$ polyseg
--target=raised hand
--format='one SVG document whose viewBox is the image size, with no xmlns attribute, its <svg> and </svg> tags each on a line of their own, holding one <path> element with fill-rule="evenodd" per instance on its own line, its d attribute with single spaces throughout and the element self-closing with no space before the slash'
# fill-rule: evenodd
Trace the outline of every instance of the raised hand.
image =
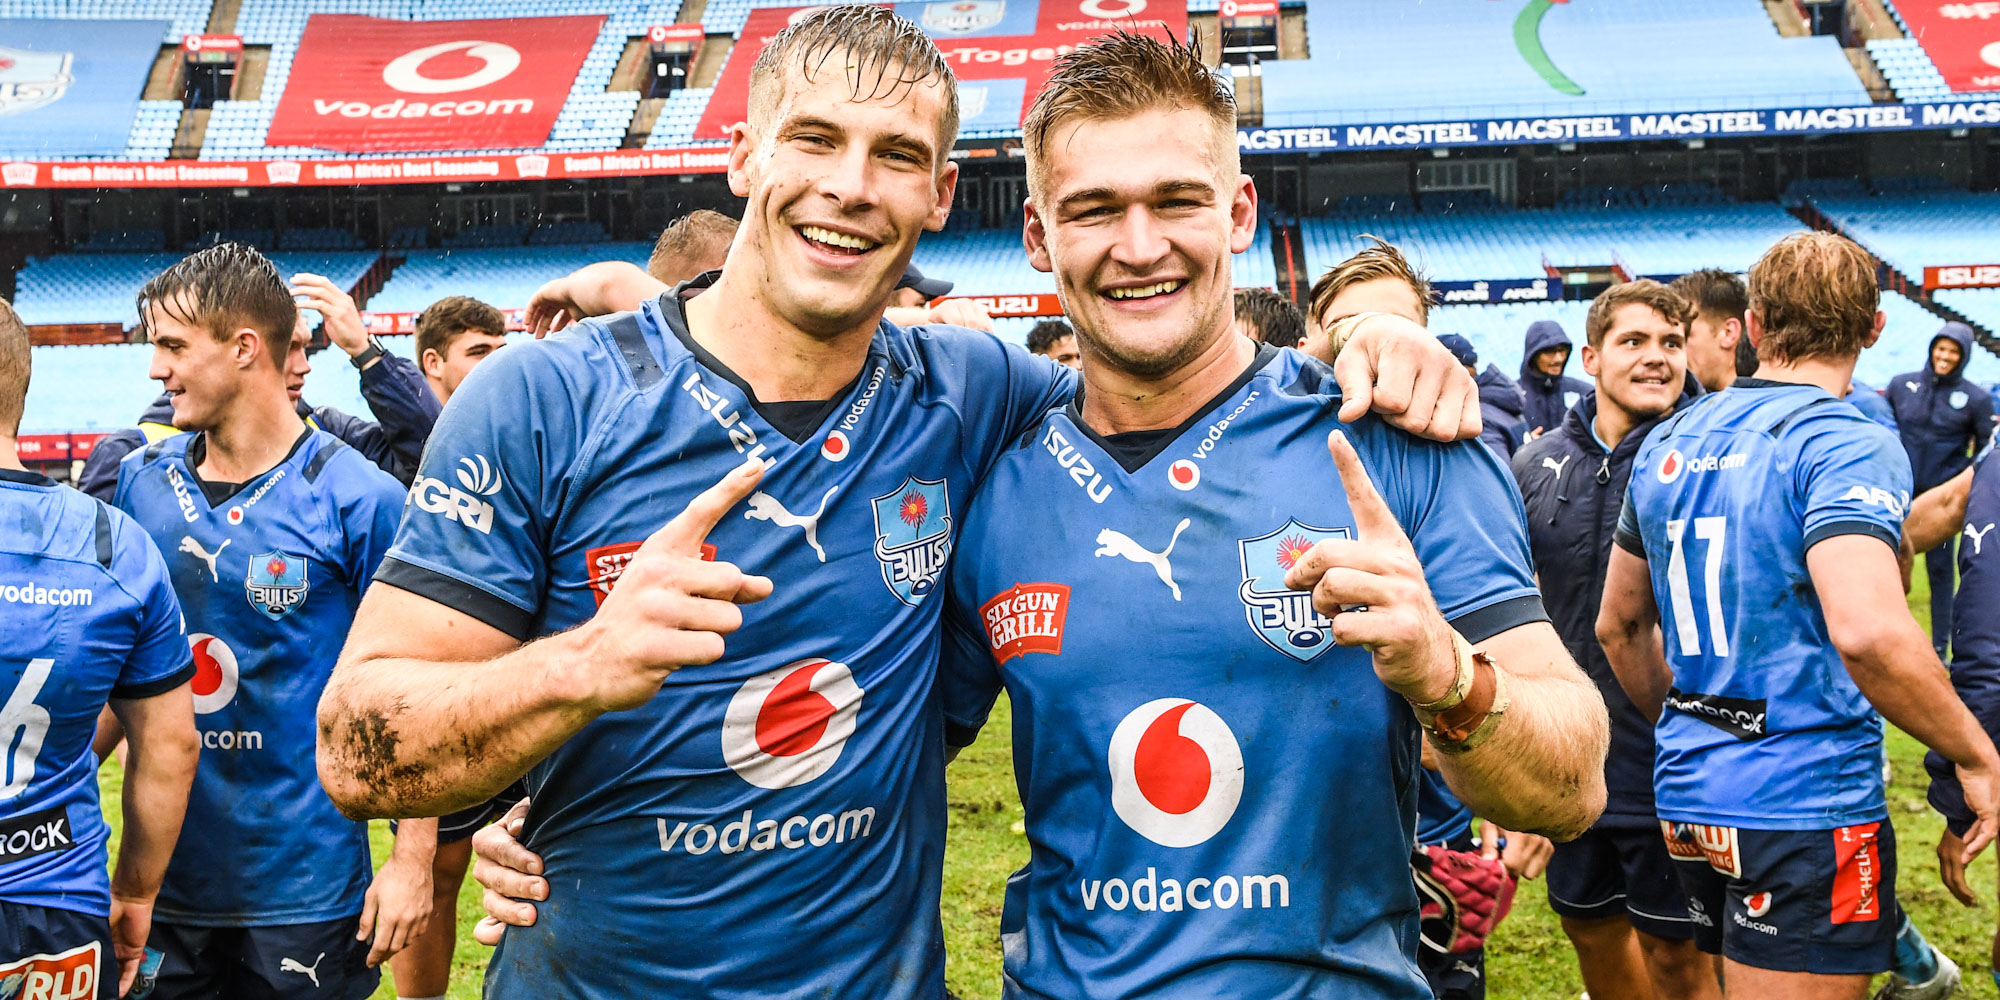
<svg viewBox="0 0 2000 1000">
<path fill-rule="evenodd" d="M 652 698 L 669 675 L 684 666 L 709 664 L 724 656 L 724 638 L 742 625 L 741 604 L 762 600 L 772 592 L 770 579 L 745 573 L 732 563 L 703 561 L 700 551 L 705 538 L 723 516 L 756 489 L 765 466 L 752 458 L 692 500 L 683 511 L 648 538 L 634 554 L 594 617 L 578 630 L 581 648 L 569 679 L 581 703 L 603 712 L 635 708 Z"/>
<path fill-rule="evenodd" d="M 329 279 L 316 274 L 301 272 L 293 276 L 290 290 L 301 307 L 311 309 L 321 314 L 323 327 L 330 342 L 351 356 L 361 354 L 367 347 L 367 332 L 353 299 Z"/>
<path fill-rule="evenodd" d="M 1477 385 L 1464 366 L 1424 327 L 1399 315 L 1381 314 L 1369 317 L 1356 325 L 1334 360 L 1335 377 L 1343 396 L 1338 418 L 1349 423 L 1373 410 L 1392 426 L 1413 434 L 1441 441 L 1477 438 L 1482 430 Z"/>
<path fill-rule="evenodd" d="M 1429 703 L 1445 696 L 1455 679 L 1457 662 L 1452 630 L 1436 607 L 1413 546 L 1367 474 L 1346 435 L 1336 429 L 1327 442 L 1355 521 L 1355 537 L 1327 539 L 1316 544 L 1287 571 L 1285 585 L 1296 590 L 1311 590 L 1315 610 L 1331 620 L 1334 640 L 1344 646 L 1362 645 L 1372 653 L 1376 675 L 1387 686 L 1415 703 Z"/>
</svg>

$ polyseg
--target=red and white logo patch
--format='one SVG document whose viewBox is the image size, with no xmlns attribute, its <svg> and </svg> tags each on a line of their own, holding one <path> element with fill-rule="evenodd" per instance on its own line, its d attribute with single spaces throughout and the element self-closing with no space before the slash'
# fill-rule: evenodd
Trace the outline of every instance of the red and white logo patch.
<svg viewBox="0 0 2000 1000">
<path fill-rule="evenodd" d="M 243 521 L 245 515 L 243 507 L 239 505 L 230 507 L 226 515 L 227 522 L 231 525 L 240 525 Z"/>
<path fill-rule="evenodd" d="M 1244 782 L 1244 765 L 1239 744 L 1226 723 L 1210 708 L 1185 698 L 1161 698 L 1147 703 L 1129 713 L 1116 727 L 1109 746 L 1109 764 L 1113 783 L 1112 804 L 1119 817 L 1133 830 L 1164 847 L 1188 847 L 1201 844 L 1219 832 L 1230 820 L 1241 798 Z"/>
<path fill-rule="evenodd" d="M 989 647 L 998 666 L 1027 653 L 1060 654 L 1070 592 L 1068 585 L 1048 583 L 1017 584 L 986 602 L 981 608 L 981 617 L 988 633 Z"/>
<path fill-rule="evenodd" d="M 1656 472 L 1656 477 L 1661 484 L 1670 484 L 1677 480 L 1686 467 L 1685 457 L 1676 449 L 1668 452 L 1660 462 Z"/>
<path fill-rule="evenodd" d="M 1832 887 L 1830 921 L 1835 924 L 1877 921 L 1880 917 L 1880 884 L 1883 877 L 1877 840 L 1880 822 L 1833 829 L 1835 870 Z"/>
<path fill-rule="evenodd" d="M 1747 895 L 1743 898 L 1746 914 L 1752 918 L 1762 917 L 1768 913 L 1771 907 L 1773 898 L 1771 893 L 1767 891 Z"/>
<path fill-rule="evenodd" d="M 778 789 L 802 785 L 823 775 L 838 761 L 847 740 L 853 735 L 863 693 L 845 664 L 818 658 L 798 661 L 754 677 L 744 683 L 727 707 L 722 733 L 724 761 L 743 779 L 761 788 Z"/>
<path fill-rule="evenodd" d="M 586 549 L 587 582 L 597 606 L 601 606 L 643 542 L 631 541 Z M 701 559 L 714 562 L 717 549 L 711 544 L 703 543 L 701 547 Z"/>
<path fill-rule="evenodd" d="M 23 1000 L 92 1000 L 97 996 L 102 960 L 100 943 L 94 941 L 58 954 L 36 954 L 0 965 L 0 997 Z"/>
<path fill-rule="evenodd" d="M 1199 484 L 1201 476 L 1200 467 L 1190 460 L 1184 459 L 1172 463 L 1168 471 L 1169 484 L 1181 491 L 1190 491 Z"/>
<path fill-rule="evenodd" d="M 821 456 L 828 461 L 836 463 L 845 461 L 851 451 L 851 444 L 847 436 L 841 430 L 834 430 L 829 432 L 821 448 Z"/>
<path fill-rule="evenodd" d="M 1705 860 L 1716 871 L 1734 878 L 1741 878 L 1741 859 L 1738 847 L 1738 832 L 1736 828 L 1703 824 L 1662 821 L 1661 828 L 1670 856 L 1676 860 L 1691 861 Z"/>
<path fill-rule="evenodd" d="M 191 682 L 195 714 L 209 714 L 229 705 L 238 689 L 239 681 L 238 661 L 233 651 L 222 638 L 206 633 L 193 633 L 188 636 L 197 672 Z"/>
</svg>

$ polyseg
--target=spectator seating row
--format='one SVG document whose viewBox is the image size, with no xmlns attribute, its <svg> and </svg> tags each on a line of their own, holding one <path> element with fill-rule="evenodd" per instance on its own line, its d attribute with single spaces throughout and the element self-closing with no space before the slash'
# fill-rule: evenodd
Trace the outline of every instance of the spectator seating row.
<svg viewBox="0 0 2000 1000">
<path fill-rule="evenodd" d="M 1843 192 L 1812 195 L 1810 201 L 1846 233 L 1909 278 L 1920 280 L 1926 266 L 1996 263 L 1995 233 L 2000 231 L 2000 193 L 1971 193 L 1939 187 L 1927 190 L 1888 191 L 1871 196 L 1850 188 Z"/>
<path fill-rule="evenodd" d="M 1865 48 L 1899 100 L 1909 103 L 1929 103 L 1958 97 L 1950 88 L 1930 56 L 1917 41 L 1905 38 L 1866 41 Z"/>
<path fill-rule="evenodd" d="M 694 141 L 694 134 L 709 98 L 713 92 L 713 88 L 683 88 L 672 93 L 665 100 L 660 114 L 648 135 L 644 146 L 649 149 L 687 146 Z"/>
<path fill-rule="evenodd" d="M 146 282 L 182 257 L 176 253 L 90 253 L 31 257 L 17 276 L 17 292 L 13 305 L 27 324 L 121 323 L 129 327 L 137 325 L 136 295 Z M 271 255 L 281 274 L 287 277 L 302 270 L 325 275 L 343 288 L 353 288 L 379 259 L 377 251 L 278 251 Z"/>
<path fill-rule="evenodd" d="M 170 25 L 162 39 L 162 45 L 179 45 L 184 35 L 205 33 L 210 17 L 212 0 L 0 0 L 0 19 L 80 19 L 84 20 L 167 19 Z"/>
<path fill-rule="evenodd" d="M 417 312 L 448 295 L 468 295 L 502 308 L 525 308 L 535 289 L 547 281 L 594 262 L 606 260 L 628 260 L 643 267 L 652 249 L 649 243 L 617 242 L 562 246 L 539 246 L 527 251 L 512 248 L 413 250 L 367 304 L 372 312 Z"/>
</svg>

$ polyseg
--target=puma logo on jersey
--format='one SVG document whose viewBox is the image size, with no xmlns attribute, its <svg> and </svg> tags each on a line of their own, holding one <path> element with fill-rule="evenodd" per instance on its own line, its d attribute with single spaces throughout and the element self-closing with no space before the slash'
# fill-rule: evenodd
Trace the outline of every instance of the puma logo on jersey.
<svg viewBox="0 0 2000 1000">
<path fill-rule="evenodd" d="M 316 972 L 318 964 L 325 958 L 325 953 L 321 952 L 312 965 L 307 966 L 292 958 L 288 957 L 281 958 L 280 971 L 300 974 L 308 977 L 317 989 L 320 985 Z"/>
<path fill-rule="evenodd" d="M 1097 538 L 1096 556 L 1101 557 L 1109 555 L 1118 556 L 1132 562 L 1152 566 L 1161 581 L 1169 587 L 1175 601 L 1182 600 L 1180 589 L 1173 579 L 1169 557 L 1180 535 L 1192 522 L 1184 517 L 1175 528 L 1166 549 L 1158 553 L 1151 552 L 1123 533 L 1111 528 L 1102 529 Z"/>
<path fill-rule="evenodd" d="M 206 565 L 212 577 L 212 582 L 219 582 L 219 574 L 216 561 L 231 540 L 227 539 L 212 553 L 207 551 L 199 542 L 190 536 L 183 536 L 178 548 L 180 552 L 192 554 Z"/>
<path fill-rule="evenodd" d="M 1976 528 L 1968 522 L 1964 528 L 1964 535 L 1972 540 L 1975 557 L 1980 554 L 1983 543 L 1983 537 L 1993 529 L 1995 523 L 1989 523 L 1982 527 Z"/>
<path fill-rule="evenodd" d="M 1564 456 L 1560 461 L 1547 457 L 1542 458 L 1541 463 L 1543 467 L 1553 470 L 1555 474 L 1555 480 L 1559 482 L 1567 463 L 1574 456 Z"/>
<path fill-rule="evenodd" d="M 779 500 L 760 490 L 749 497 L 749 508 L 745 514 L 745 518 L 769 521 L 781 527 L 795 527 L 803 529 L 807 543 L 815 552 L 822 563 L 826 562 L 826 554 L 816 538 L 818 523 L 832 497 L 839 487 L 835 485 L 826 492 L 817 511 L 809 517 L 792 514 Z"/>
</svg>

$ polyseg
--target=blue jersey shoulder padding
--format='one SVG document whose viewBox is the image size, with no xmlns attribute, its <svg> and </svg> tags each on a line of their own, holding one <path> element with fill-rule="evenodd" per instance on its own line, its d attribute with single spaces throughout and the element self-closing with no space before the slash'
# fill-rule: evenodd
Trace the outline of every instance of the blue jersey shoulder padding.
<svg viewBox="0 0 2000 1000">
<path fill-rule="evenodd" d="M 694 342 L 677 299 L 668 295 L 631 314 L 584 322 L 543 340 L 512 346 L 480 364 L 444 409 L 382 578 L 526 641 L 582 624 L 596 612 L 641 542 L 749 455 L 770 463 L 755 494 L 708 533 L 710 554 L 775 581 L 771 598 L 748 606 L 721 662 L 677 671 L 648 705 L 595 719 L 527 774 L 533 802 L 523 840 L 546 860 L 552 894 L 534 928 L 511 928 L 488 968 L 489 989 L 592 998 L 683 995 L 939 998 L 944 988 L 938 905 L 944 817 L 941 738 L 933 689 L 940 584 L 975 483 L 1027 422 L 1070 392 L 1070 375 L 1046 360 L 971 330 L 880 326 L 854 379 L 796 439 L 768 420 L 747 385 Z"/>
<path fill-rule="evenodd" d="M 194 673 L 177 603 L 161 553 L 126 514 L 38 475 L 0 469 L 0 633 L 8 637 L 9 650 L 0 659 L 0 900 L 108 916 L 107 828 L 100 810 L 93 739 L 100 710 L 111 700 L 149 698 L 186 684 Z"/>
<path fill-rule="evenodd" d="M 1660 818 L 1764 830 L 1818 830 L 1881 819 L 1887 813 L 1880 769 L 1881 719 L 1855 686 L 1829 638 L 1805 556 L 1817 542 L 1842 534 L 1865 534 L 1897 549 L 1910 495 L 1909 462 L 1892 434 L 1817 387 L 1748 379 L 1695 401 L 1651 432 L 1636 457 L 1617 534 L 1618 545 L 1647 559 L 1674 683 L 1656 729 L 1655 800 Z"/>
<path fill-rule="evenodd" d="M 1308 594 L 1284 587 L 1284 572 L 1318 540 L 1352 536 L 1354 520 L 1325 444 L 1339 403 L 1329 371 L 1297 351 L 1267 349 L 1244 377 L 1199 414 L 1140 451 L 1088 429 L 1073 406 L 1051 411 L 998 465 L 970 509 L 951 585 L 941 683 L 952 743 L 968 743 L 1004 686 L 1013 709 L 1015 770 L 1025 805 L 1031 860 L 1009 883 L 1002 929 L 1007 995 L 1044 997 L 1257 998 L 1272 997 L 1429 998 L 1415 961 L 1418 904 L 1408 868 L 1419 793 L 1418 725 L 1409 706 L 1378 681 L 1366 650 L 1339 647 Z M 1396 432 L 1371 416 L 1344 428 L 1422 560 L 1438 607 L 1473 642 L 1545 617 L 1533 583 L 1521 502 L 1499 460 L 1479 442 L 1439 445 Z"/>
<path fill-rule="evenodd" d="M 365 824 L 342 817 L 322 789 L 315 769 L 316 707 L 358 605 L 391 539 L 405 491 L 387 474 L 325 431 L 308 430 L 288 457 L 217 504 L 209 503 L 188 453 L 197 435 L 181 434 L 126 456 L 116 500 L 168 555 L 168 567 L 185 612 L 195 664 L 194 705 L 203 748 L 183 830 L 161 891 L 155 914 L 168 923 L 223 927 L 310 923 L 358 914 L 371 872 Z"/>
</svg>

